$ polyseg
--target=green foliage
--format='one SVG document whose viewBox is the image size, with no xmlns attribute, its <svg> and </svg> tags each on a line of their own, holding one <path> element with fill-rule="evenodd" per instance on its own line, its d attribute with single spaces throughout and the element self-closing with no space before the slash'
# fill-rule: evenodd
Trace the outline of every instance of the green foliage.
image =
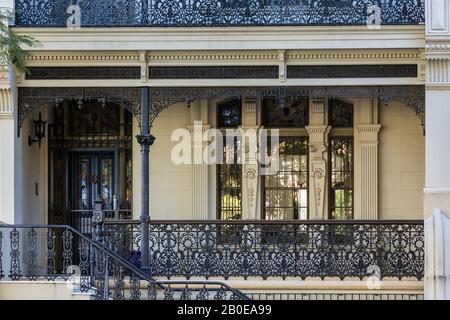
<svg viewBox="0 0 450 320">
<path fill-rule="evenodd" d="M 40 43 L 32 37 L 24 35 L 19 35 L 9 28 L 7 24 L 8 19 L 12 17 L 12 12 L 9 10 L 4 8 L 0 8 L 0 65 L 6 65 L 10 63 L 14 65 L 20 71 L 28 73 L 29 72 L 25 64 L 24 59 L 26 52 L 22 47 L 25 46 L 31 47 L 35 47 L 40 46 Z"/>
</svg>

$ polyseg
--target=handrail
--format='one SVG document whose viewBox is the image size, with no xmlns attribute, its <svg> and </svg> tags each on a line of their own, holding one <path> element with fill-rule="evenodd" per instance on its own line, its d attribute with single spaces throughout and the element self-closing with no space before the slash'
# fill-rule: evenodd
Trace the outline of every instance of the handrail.
<svg viewBox="0 0 450 320">
<path fill-rule="evenodd" d="M 150 235 L 148 245 L 151 255 L 152 276 L 172 277 L 177 276 L 188 278 L 203 276 L 207 278 L 221 276 L 225 278 L 242 276 L 246 279 L 251 276 L 266 279 L 271 276 L 307 278 L 311 276 L 326 277 L 357 277 L 362 279 L 371 275 L 370 266 L 379 268 L 380 278 L 391 277 L 403 278 L 412 276 L 420 280 L 424 277 L 423 220 L 400 220 L 352 221 L 348 220 L 302 221 L 269 221 L 255 220 L 199 221 L 155 220 L 143 225 L 138 221 L 105 221 L 103 225 L 107 241 L 115 244 L 119 249 L 118 253 L 126 257 L 137 248 L 142 248 L 140 233 L 144 228 L 149 228 Z"/>
<path fill-rule="evenodd" d="M 182 224 L 205 225 L 244 225 L 248 224 L 259 225 L 336 225 L 365 225 L 369 224 L 378 225 L 411 224 L 424 224 L 424 220 L 418 220 L 413 220 L 150 220 L 150 224 L 156 225 L 161 224 Z M 104 225 L 111 224 L 115 225 L 136 224 L 141 224 L 141 221 L 137 220 L 115 220 L 113 221 L 104 221 Z"/>
<path fill-rule="evenodd" d="M 249 298 L 240 291 L 231 287 L 225 283 L 218 281 L 193 281 L 189 280 L 175 281 L 159 281 L 149 276 L 129 262 L 118 254 L 108 249 L 106 246 L 99 242 L 91 239 L 87 237 L 70 226 L 66 225 L 40 225 L 28 224 L 14 225 L 4 224 L 0 225 L 0 229 L 43 229 L 58 228 L 70 230 L 73 233 L 109 257 L 114 259 L 122 265 L 136 274 L 151 284 L 157 285 L 164 284 L 193 284 L 195 285 L 204 284 L 221 286 L 231 292 L 238 297 L 244 300 L 249 300 Z"/>
</svg>

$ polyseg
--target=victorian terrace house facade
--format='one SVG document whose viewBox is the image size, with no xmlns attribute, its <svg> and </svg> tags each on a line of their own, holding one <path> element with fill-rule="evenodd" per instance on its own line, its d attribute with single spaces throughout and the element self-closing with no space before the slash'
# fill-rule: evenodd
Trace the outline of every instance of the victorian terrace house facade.
<svg viewBox="0 0 450 320">
<path fill-rule="evenodd" d="M 13 66 L 0 66 L 0 222 L 0 298 L 116 299 L 448 299 L 449 244 L 443 241 L 449 234 L 447 214 L 450 210 L 450 140 L 448 134 L 450 90 L 448 60 L 450 56 L 450 0 L 371 1 L 263 0 L 233 1 L 218 0 L 34 1 L 0 1 L 16 13 L 9 26 L 16 33 L 34 37 L 41 46 L 26 49 L 29 73 L 18 72 Z M 269 146 L 278 150 L 278 168 L 269 174 L 245 141 L 252 134 L 277 133 L 277 141 Z M 173 161 L 177 146 L 187 141 L 175 132 L 187 133 L 192 139 L 181 153 L 184 159 L 201 155 L 215 142 L 226 159 L 242 160 L 211 164 L 204 161 Z M 219 134 L 232 131 L 244 137 L 223 144 Z"/>
</svg>

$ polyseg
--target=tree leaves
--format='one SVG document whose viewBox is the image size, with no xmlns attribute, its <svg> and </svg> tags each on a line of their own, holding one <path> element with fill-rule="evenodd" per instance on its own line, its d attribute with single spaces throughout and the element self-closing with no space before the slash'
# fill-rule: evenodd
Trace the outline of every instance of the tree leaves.
<svg viewBox="0 0 450 320">
<path fill-rule="evenodd" d="M 36 47 L 41 46 L 39 42 L 30 36 L 17 34 L 10 28 L 8 26 L 7 22 L 13 15 L 11 10 L 4 8 L 0 8 L 0 65 L 6 65 L 10 63 L 14 65 L 19 70 L 26 73 L 30 73 L 24 61 L 27 53 L 22 47 Z"/>
</svg>

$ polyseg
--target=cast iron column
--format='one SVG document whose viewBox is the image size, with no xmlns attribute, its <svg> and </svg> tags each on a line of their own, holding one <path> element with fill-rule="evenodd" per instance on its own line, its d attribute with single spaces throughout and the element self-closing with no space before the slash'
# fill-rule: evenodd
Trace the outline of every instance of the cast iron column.
<svg viewBox="0 0 450 320">
<path fill-rule="evenodd" d="M 136 137 L 138 142 L 141 146 L 141 214 L 140 218 L 141 226 L 141 268 L 148 273 L 150 271 L 149 258 L 149 224 L 150 220 L 149 209 L 149 154 L 150 146 L 155 142 L 155 137 L 150 134 L 149 117 L 150 116 L 149 101 L 150 92 L 149 87 L 141 87 L 141 133 Z"/>
</svg>

